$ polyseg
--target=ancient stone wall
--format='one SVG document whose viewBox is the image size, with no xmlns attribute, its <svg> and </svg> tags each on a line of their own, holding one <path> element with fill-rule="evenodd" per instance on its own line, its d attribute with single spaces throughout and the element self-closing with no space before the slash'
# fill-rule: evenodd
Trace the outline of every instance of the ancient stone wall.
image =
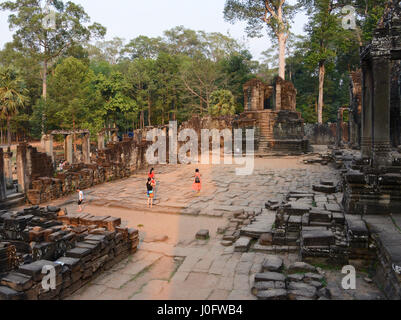
<svg viewBox="0 0 401 320">
<path fill-rule="evenodd" d="M 36 205 L 60 198 L 66 196 L 75 192 L 77 188 L 84 189 L 106 182 L 129 177 L 135 171 L 146 166 L 145 155 L 148 143 L 144 141 L 138 142 L 131 139 L 127 139 L 121 142 L 112 142 L 107 145 L 107 148 L 98 151 L 98 155 L 93 164 L 81 164 L 66 165 L 63 172 L 59 172 L 54 175 L 35 176 L 27 193 L 27 199 L 30 204 Z"/>
<path fill-rule="evenodd" d="M 315 145 L 333 145 L 336 143 L 337 131 L 337 124 L 333 123 L 328 123 L 330 124 L 325 124 L 321 125 L 317 124 L 305 124 L 305 133 L 307 138 L 310 142 L 310 144 Z M 349 131 L 347 123 L 342 123 L 342 134 L 343 142 L 346 143 L 349 141 Z"/>
<path fill-rule="evenodd" d="M 281 110 L 296 111 L 296 99 L 297 91 L 294 86 L 292 82 L 283 80 L 279 76 L 276 81 L 276 85 L 279 85 L 281 89 Z"/>
<path fill-rule="evenodd" d="M 54 207 L 41 208 L 37 206 L 29 208 L 17 213 L 1 211 L 0 219 L 0 300 L 41 300 L 64 299 L 88 283 L 104 271 L 136 252 L 139 241 L 138 230 L 121 228 L 121 219 L 112 217 L 95 217 L 87 214 L 83 214 L 70 216 L 64 211 Z M 56 289 L 46 290 L 42 285 L 42 270 L 44 266 L 54 267 L 56 275 Z"/>
</svg>

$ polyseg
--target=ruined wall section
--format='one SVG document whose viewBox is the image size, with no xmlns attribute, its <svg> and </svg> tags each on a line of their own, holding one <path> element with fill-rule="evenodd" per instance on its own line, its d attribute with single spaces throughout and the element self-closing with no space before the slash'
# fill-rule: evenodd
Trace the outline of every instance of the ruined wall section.
<svg viewBox="0 0 401 320">
<path fill-rule="evenodd" d="M 66 196 L 75 192 L 77 188 L 83 189 L 87 189 L 96 185 L 115 180 L 126 178 L 136 171 L 146 166 L 145 153 L 149 143 L 144 141 L 138 142 L 133 139 L 126 139 L 121 142 L 112 142 L 108 144 L 106 149 L 98 151 L 98 155 L 93 164 L 82 164 L 84 163 L 69 165 L 64 167 L 64 171 L 53 174 L 49 174 L 38 177 L 36 174 L 33 180 L 27 193 L 27 200 L 29 204 L 37 205 Z M 33 154 L 34 158 L 38 159 L 34 152 Z M 31 164 L 35 164 L 35 159 Z"/>
</svg>

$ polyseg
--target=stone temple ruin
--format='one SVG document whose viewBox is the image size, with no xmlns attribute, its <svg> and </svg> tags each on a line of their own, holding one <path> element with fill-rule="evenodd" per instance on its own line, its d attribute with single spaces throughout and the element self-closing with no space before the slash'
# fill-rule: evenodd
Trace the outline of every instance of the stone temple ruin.
<svg viewBox="0 0 401 320">
<path fill-rule="evenodd" d="M 296 111 L 296 90 L 291 82 L 285 81 L 278 77 L 273 86 L 268 85 L 258 79 L 251 80 L 244 85 L 245 107 L 245 111 L 235 123 L 235 127 L 244 129 L 249 128 L 256 128 L 255 147 L 259 155 L 268 154 L 302 154 L 308 152 L 308 142 L 305 138 L 304 123 L 299 112 Z"/>
<path fill-rule="evenodd" d="M 279 198 L 263 198 L 262 207 L 252 207 L 246 197 L 254 196 L 254 190 L 243 190 L 241 183 L 276 188 L 276 181 L 284 181 L 298 186 L 297 182 L 279 172 L 269 175 L 261 170 L 253 178 L 230 177 L 223 171 L 214 181 L 219 191 L 217 197 L 230 190 L 230 199 L 223 199 L 225 203 L 217 206 L 207 203 L 213 196 L 194 201 L 194 207 L 188 206 L 181 213 L 187 215 L 199 215 L 203 212 L 228 218 L 227 225 L 218 229 L 219 245 L 232 252 L 249 253 L 240 264 L 240 269 L 251 268 L 247 259 L 253 252 L 266 254 L 259 268 L 252 267 L 255 274 L 250 291 L 259 300 L 324 300 L 332 298 L 326 285 L 325 273 L 315 265 L 351 265 L 374 269 L 373 279 L 388 299 L 401 299 L 401 234 L 397 228 L 401 221 L 401 130 L 401 8 L 398 1 L 392 1 L 388 7 L 371 43 L 361 51 L 362 69 L 351 73 L 350 106 L 339 108 L 337 125 L 332 131 L 336 132 L 330 153 L 304 160 L 305 164 L 334 165 L 340 182 L 318 177 L 319 182 L 278 192 Z M 13 186 L 12 152 L 0 150 L 0 194 L 4 210 L 0 211 L 0 299 L 64 299 L 102 273 L 138 250 L 139 234 L 137 230 L 123 227 L 120 218 L 108 216 L 100 217 L 84 214 L 71 214 L 57 207 L 39 207 L 44 203 L 72 194 L 77 188 L 86 189 L 106 182 L 128 177 L 139 169 L 147 166 L 144 155 L 149 144 L 145 139 L 147 132 L 156 128 L 148 128 L 136 131 L 133 138 L 125 136 L 119 141 L 117 128 L 107 128 L 98 133 L 97 146 L 91 145 L 89 132 L 85 130 L 69 131 L 54 131 L 43 137 L 43 153 L 25 143 L 19 144 L 16 151 L 18 192 L 30 206 L 17 212 L 6 210 L 13 205 L 21 204 L 19 198 L 7 206 L 7 187 Z M 181 129 L 194 128 L 200 137 L 200 129 L 233 130 L 237 128 L 256 128 L 255 143 L 258 155 L 303 155 L 309 151 L 309 143 L 301 116 L 296 110 L 296 91 L 292 83 L 278 78 L 272 86 L 254 78 L 244 85 L 245 111 L 238 117 L 204 118 L 194 117 L 181 125 Z M 64 158 L 67 162 L 61 173 L 54 169 L 56 158 L 53 146 L 53 138 L 56 134 L 64 136 Z M 55 268 L 57 277 L 57 290 L 45 291 L 41 286 L 43 265 L 50 265 Z M 81 137 L 82 145 L 78 156 L 73 149 L 73 134 Z M 288 263 L 279 255 L 294 253 L 300 258 L 298 262 Z M 202 241 L 210 237 L 209 230 L 202 230 L 195 236 Z M 350 116 L 348 124 L 343 121 L 346 110 Z M 161 130 L 169 137 L 168 127 L 162 126 Z"/>
</svg>

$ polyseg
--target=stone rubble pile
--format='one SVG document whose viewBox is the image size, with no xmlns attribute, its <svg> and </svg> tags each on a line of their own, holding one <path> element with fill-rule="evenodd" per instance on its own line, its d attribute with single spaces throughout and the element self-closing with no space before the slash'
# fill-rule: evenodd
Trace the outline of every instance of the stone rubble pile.
<svg viewBox="0 0 401 320">
<path fill-rule="evenodd" d="M 337 202 L 336 195 L 319 192 L 310 192 L 303 190 L 290 191 L 285 201 L 270 200 L 266 203 L 266 207 L 276 211 L 274 226 L 270 231 L 259 237 L 259 242 L 252 247 L 253 251 L 268 253 L 293 252 L 300 252 L 303 261 L 341 264 L 346 263 L 350 260 L 357 260 L 372 261 L 376 255 L 375 247 L 372 242 L 365 222 L 359 216 L 345 216 Z M 329 186 L 334 184 L 328 181 L 321 181 L 321 186 Z M 272 227 L 268 223 L 264 226 Z"/>
<path fill-rule="evenodd" d="M 254 276 L 254 283 L 251 290 L 253 295 L 260 300 L 327 300 L 331 298 L 330 292 L 325 286 L 325 279 L 324 275 L 320 274 L 315 267 L 303 262 L 296 262 L 290 265 L 286 268 L 281 258 L 273 255 L 268 255 L 264 261 L 260 272 Z"/>
<path fill-rule="evenodd" d="M 35 206 L 23 210 L 19 212 L 0 212 L 0 299 L 13 300 L 19 299 L 36 300 L 62 299 L 67 297 L 96 277 L 103 271 L 108 270 L 131 254 L 136 252 L 139 242 L 138 230 L 121 227 L 121 219 L 112 217 L 95 217 L 88 214 L 68 215 L 65 211 L 55 207 L 42 208 Z M 44 266 L 53 266 L 56 272 L 56 290 L 43 290 L 42 283 Z"/>
</svg>

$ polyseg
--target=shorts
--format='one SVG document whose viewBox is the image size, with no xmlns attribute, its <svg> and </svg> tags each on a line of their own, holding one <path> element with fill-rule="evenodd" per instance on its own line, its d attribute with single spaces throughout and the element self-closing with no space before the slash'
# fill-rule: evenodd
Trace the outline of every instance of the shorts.
<svg viewBox="0 0 401 320">
<path fill-rule="evenodd" d="M 153 199 L 154 198 L 154 194 L 153 191 L 147 193 L 148 198 Z"/>
<path fill-rule="evenodd" d="M 78 203 L 78 205 L 82 205 L 83 201 L 84 200 L 79 200 Z"/>
</svg>

